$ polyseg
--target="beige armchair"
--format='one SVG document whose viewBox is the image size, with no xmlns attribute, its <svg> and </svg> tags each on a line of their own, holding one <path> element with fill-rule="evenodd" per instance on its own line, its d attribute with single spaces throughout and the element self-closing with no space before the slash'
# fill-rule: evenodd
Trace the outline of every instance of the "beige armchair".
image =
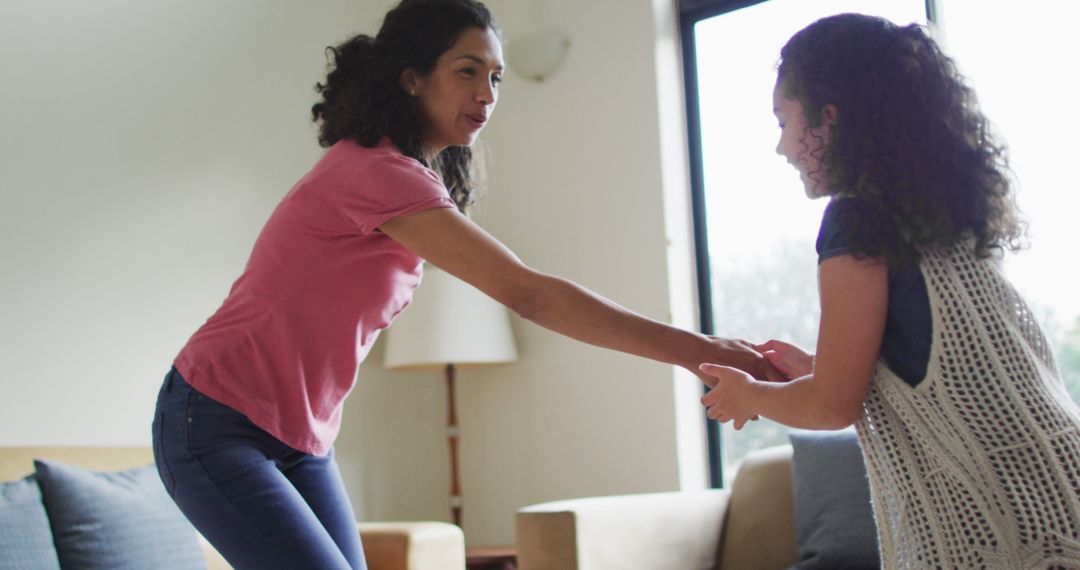
<svg viewBox="0 0 1080 570">
<path fill-rule="evenodd" d="M 516 535 L 519 570 L 619 570 L 784 569 L 796 562 L 792 482 L 792 449 L 788 445 L 751 453 L 738 467 L 730 490 L 678 492 L 587 498 L 543 503 L 521 509 L 516 516 Z"/>
<path fill-rule="evenodd" d="M 358 524 L 370 570 L 461 570 L 465 568 L 465 549 L 463 533 L 459 527 L 445 522 L 375 522 Z M 13 481 L 34 472 L 33 458 L 48 459 L 94 470 L 121 470 L 153 463 L 152 449 L 145 447 L 130 448 L 110 447 L 0 447 L 0 481 Z M 200 536 L 200 545 L 209 570 L 225 570 L 231 568 L 216 550 Z"/>
</svg>

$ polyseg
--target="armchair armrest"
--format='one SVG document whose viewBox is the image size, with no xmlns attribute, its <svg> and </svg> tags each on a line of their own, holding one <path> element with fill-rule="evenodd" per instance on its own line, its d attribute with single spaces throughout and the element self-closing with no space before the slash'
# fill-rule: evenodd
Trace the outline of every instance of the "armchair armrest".
<svg viewBox="0 0 1080 570">
<path fill-rule="evenodd" d="M 369 570 L 464 570 L 466 561 L 464 536 L 462 530 L 455 525 L 443 522 L 367 522 L 358 524 Z"/>
<path fill-rule="evenodd" d="M 358 525 L 369 570 L 464 570 L 466 561 L 464 537 L 461 529 L 453 524 L 439 522 L 365 522 Z M 209 570 L 231 570 L 231 566 L 200 534 L 198 538 Z"/>
<path fill-rule="evenodd" d="M 516 538 L 519 570 L 604 570 L 614 568 L 628 570 L 697 569 L 714 568 L 718 556 L 719 544 L 730 496 L 727 490 L 692 491 L 586 498 L 543 503 L 523 508 L 516 515 Z"/>
</svg>

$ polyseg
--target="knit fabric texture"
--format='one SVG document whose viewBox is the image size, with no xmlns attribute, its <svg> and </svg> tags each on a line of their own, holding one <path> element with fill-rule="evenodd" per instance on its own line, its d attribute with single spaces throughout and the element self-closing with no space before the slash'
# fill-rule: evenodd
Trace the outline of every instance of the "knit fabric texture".
<svg viewBox="0 0 1080 570">
<path fill-rule="evenodd" d="M 996 260 L 976 257 L 969 243 L 948 250 L 924 252 L 921 263 L 933 314 L 933 344 L 926 378 L 914 389 L 879 361 L 857 430 L 869 474 L 883 568 L 1080 568 L 1080 410 L 1067 394 L 1046 339 L 1028 306 L 1003 275 Z"/>
</svg>

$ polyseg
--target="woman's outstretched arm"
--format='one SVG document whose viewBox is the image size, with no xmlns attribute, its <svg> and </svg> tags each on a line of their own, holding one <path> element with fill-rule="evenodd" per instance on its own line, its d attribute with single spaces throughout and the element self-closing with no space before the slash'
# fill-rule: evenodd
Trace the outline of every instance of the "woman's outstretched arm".
<svg viewBox="0 0 1080 570">
<path fill-rule="evenodd" d="M 637 314 L 570 281 L 536 271 L 526 265 L 504 245 L 466 217 L 454 210 L 439 208 L 397 217 L 383 223 L 379 229 L 418 255 L 475 287 L 523 317 L 553 331 L 590 344 L 684 367 L 701 376 L 698 366 L 704 362 L 720 362 L 746 371 L 756 377 L 763 378 L 766 361 L 748 342 L 710 337 L 681 329 Z"/>
</svg>

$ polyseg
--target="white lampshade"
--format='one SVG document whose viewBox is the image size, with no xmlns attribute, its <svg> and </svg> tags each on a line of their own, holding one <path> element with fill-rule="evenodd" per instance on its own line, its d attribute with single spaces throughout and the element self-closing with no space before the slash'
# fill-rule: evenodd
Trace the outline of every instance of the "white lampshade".
<svg viewBox="0 0 1080 570">
<path fill-rule="evenodd" d="M 387 330 L 384 366 L 389 369 L 412 369 L 441 368 L 450 363 L 460 367 L 514 362 L 517 356 L 507 309 L 470 285 L 435 267 L 426 265 L 422 282 L 415 292 L 411 303 L 395 320 Z"/>
<path fill-rule="evenodd" d="M 539 33 L 520 37 L 510 41 L 507 47 L 507 55 L 509 67 L 525 78 L 539 82 L 543 81 L 560 67 L 569 48 L 570 42 L 565 35 L 558 33 Z"/>
</svg>

